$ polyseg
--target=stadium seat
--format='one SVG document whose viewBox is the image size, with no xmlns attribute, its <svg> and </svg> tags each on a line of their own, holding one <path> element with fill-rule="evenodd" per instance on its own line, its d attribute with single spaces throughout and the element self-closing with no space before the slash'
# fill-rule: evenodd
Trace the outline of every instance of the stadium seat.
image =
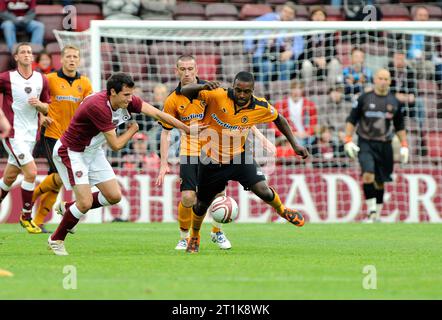
<svg viewBox="0 0 442 320">
<path fill-rule="evenodd" d="M 264 2 L 267 4 L 274 5 L 283 5 L 288 1 L 284 0 L 268 0 Z"/>
<path fill-rule="evenodd" d="M 243 41 L 236 41 L 234 42 L 229 42 L 219 47 L 219 51 L 221 54 L 221 67 L 222 71 L 220 75 L 225 82 L 231 83 L 235 75 L 240 71 L 250 71 L 251 65 L 251 56 L 244 53 Z"/>
<path fill-rule="evenodd" d="M 442 8 L 438 6 L 434 5 L 426 4 L 423 6 L 426 7 L 429 13 L 430 19 L 431 20 L 438 21 L 442 20 Z M 411 8 L 411 16 L 413 17 L 415 13 L 416 9 L 419 5 L 416 5 Z"/>
<path fill-rule="evenodd" d="M 113 45 L 114 51 L 114 55 L 118 65 L 118 69 L 123 72 L 128 73 L 132 75 L 135 81 L 138 81 L 142 79 L 147 79 L 151 72 L 150 68 L 151 66 L 150 62 L 150 58 L 148 54 L 149 48 L 146 44 L 140 43 L 120 43 Z"/>
<path fill-rule="evenodd" d="M 177 20 L 205 20 L 205 10 L 203 6 L 203 5 L 197 3 L 187 2 L 181 2 L 176 5 L 174 12 L 174 19 Z"/>
<path fill-rule="evenodd" d="M 382 20 L 385 21 L 406 21 L 411 20 L 411 18 L 408 9 L 402 4 L 383 4 L 385 5 L 380 5 L 380 9 L 382 13 L 383 17 Z"/>
<path fill-rule="evenodd" d="M 0 52 L 0 72 L 2 72 L 7 71 L 10 67 L 11 60 L 11 56 L 9 52 Z"/>
<path fill-rule="evenodd" d="M 431 131 L 426 134 L 426 143 L 428 150 L 428 155 L 435 160 L 442 161 L 442 132 L 440 131 Z"/>
<path fill-rule="evenodd" d="M 45 33 L 44 38 L 45 42 L 50 42 L 56 40 L 53 30 L 63 30 L 63 21 L 64 17 L 63 8 L 61 5 L 37 5 L 35 10 L 36 14 L 36 20 L 40 21 L 40 22 L 44 23 L 45 27 Z"/>
<path fill-rule="evenodd" d="M 238 10 L 234 5 L 226 3 L 215 3 L 211 4 L 207 4 L 205 13 L 208 20 L 218 20 L 222 21 L 227 20 L 238 20 Z"/>
<path fill-rule="evenodd" d="M 45 50 L 48 54 L 59 53 L 61 52 L 61 48 L 59 46 L 58 42 L 51 42 L 46 45 Z"/>
<path fill-rule="evenodd" d="M 215 54 L 219 53 L 219 47 L 213 42 L 205 42 L 197 41 L 195 42 L 190 42 L 185 45 L 185 52 L 196 56 L 200 55 Z"/>
<path fill-rule="evenodd" d="M 75 32 L 76 31 L 83 31 L 89 29 L 91 20 L 102 20 L 103 18 L 100 6 L 96 4 L 91 4 L 79 3 L 81 4 L 76 4 L 77 14 L 77 23 Z"/>
<path fill-rule="evenodd" d="M 436 82 L 435 81 L 427 80 L 419 80 L 418 83 L 418 89 L 420 94 L 429 95 L 429 94 L 434 95 L 432 94 L 436 95 L 438 92 L 438 86 Z"/>
<path fill-rule="evenodd" d="M 256 18 L 265 14 L 273 11 L 270 5 L 264 4 L 246 4 L 241 8 L 239 16 L 241 20 L 252 20 Z"/>
<path fill-rule="evenodd" d="M 114 52 L 116 51 L 114 45 L 109 43 L 102 43 L 101 46 L 101 64 L 102 72 L 104 79 L 106 79 L 114 72 L 116 68 L 114 68 L 114 59 L 115 61 Z"/>
<path fill-rule="evenodd" d="M 150 65 L 148 56 L 143 54 L 123 53 L 118 54 L 119 67 L 119 71 L 131 74 L 135 81 L 138 81 L 142 79 L 147 79 L 150 73 L 148 69 Z"/>
<path fill-rule="evenodd" d="M 185 53 L 186 52 L 186 48 L 184 44 L 179 44 L 172 42 L 159 42 L 152 44 L 150 47 L 150 53 L 153 55 L 158 55 L 171 54 L 180 55 Z"/>
<path fill-rule="evenodd" d="M 296 19 L 294 20 L 300 20 L 305 21 L 309 20 L 309 12 L 306 6 L 302 5 L 296 5 Z"/>
<path fill-rule="evenodd" d="M 235 75 L 240 71 L 252 71 L 250 62 L 248 56 L 243 54 L 238 55 L 222 55 L 221 60 L 221 76 L 223 80 L 227 82 L 232 83 Z"/>
<path fill-rule="evenodd" d="M 326 95 L 328 90 L 327 82 L 325 81 L 315 81 L 306 86 L 305 90 L 305 94 L 310 96 L 311 95 Z"/>
<path fill-rule="evenodd" d="M 425 0 L 399 0 L 400 3 L 414 3 L 412 4 L 421 2 L 425 3 L 423 2 L 429 2 Z"/>
<path fill-rule="evenodd" d="M 303 5 L 319 5 L 323 4 L 323 1 L 321 0 L 299 0 L 295 3 Z"/>
<path fill-rule="evenodd" d="M 329 5 L 324 6 L 324 8 L 326 10 L 327 16 L 327 20 L 330 21 L 340 21 L 345 20 L 343 13 L 340 8 L 336 8 L 336 7 Z"/>
<path fill-rule="evenodd" d="M 218 78 L 217 74 L 221 73 L 220 72 L 220 65 L 221 59 L 219 55 L 198 55 L 197 57 L 196 55 L 196 60 L 198 67 L 198 74 L 201 79 L 208 80 L 217 80 Z"/>
<path fill-rule="evenodd" d="M 168 54 L 166 55 L 162 54 L 153 56 L 154 66 L 156 73 L 156 80 L 163 82 L 172 81 L 176 80 L 175 72 L 176 60 L 181 55 L 177 54 Z"/>
</svg>

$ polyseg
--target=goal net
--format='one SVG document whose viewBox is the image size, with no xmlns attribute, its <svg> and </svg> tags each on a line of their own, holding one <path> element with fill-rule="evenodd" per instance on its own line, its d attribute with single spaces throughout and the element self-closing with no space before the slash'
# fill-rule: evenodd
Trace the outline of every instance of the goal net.
<svg viewBox="0 0 442 320">
<path fill-rule="evenodd" d="M 159 92 L 165 88 L 167 92 L 173 91 L 179 82 L 174 72 L 177 59 L 181 54 L 193 54 L 196 58 L 200 78 L 206 80 L 218 80 L 226 87 L 230 86 L 236 73 L 243 71 L 252 71 L 256 79 L 254 95 L 267 98 L 289 120 L 299 141 L 308 147 L 312 154 L 309 160 L 301 161 L 295 158 L 285 139 L 266 124 L 259 127 L 270 138 L 273 132 L 278 153 L 273 161 L 262 161 L 270 185 L 274 186 L 287 206 L 301 210 L 311 222 L 342 222 L 363 220 L 366 214 L 366 207 L 361 184 L 359 163 L 346 157 L 343 151 L 343 140 L 345 121 L 355 100 L 363 91 L 373 90 L 373 78 L 377 69 L 386 68 L 390 70 L 393 80 L 391 89 L 401 101 L 406 115 L 406 125 L 410 150 L 410 160 L 408 164 L 399 163 L 399 144 L 396 137 L 393 141 L 395 160 L 394 182 L 387 184 L 381 220 L 387 222 L 401 221 L 412 222 L 427 221 L 440 222 L 442 209 L 442 149 L 441 56 L 442 24 L 438 22 L 419 23 L 407 22 L 318 22 L 184 21 L 93 21 L 90 30 L 82 33 L 57 31 L 56 35 L 61 47 L 69 43 L 78 45 L 82 50 L 82 71 L 90 76 L 96 91 L 105 88 L 105 80 L 114 72 L 125 72 L 131 74 L 136 82 L 136 92 L 147 101 L 161 108 L 164 97 Z M 109 160 L 116 169 L 124 191 L 124 200 L 120 206 L 103 213 L 107 220 L 117 217 L 123 217 L 132 221 L 175 221 L 179 197 L 178 134 L 174 135 L 169 158 L 172 170 L 161 187 L 156 186 L 155 181 L 159 167 L 159 136 L 162 129 L 151 119 L 138 115 L 142 135 L 123 150 L 117 153 L 108 151 Z M 239 204 L 239 221 L 254 222 L 274 221 L 279 220 L 269 207 L 236 183 L 231 182 L 227 191 Z"/>
</svg>

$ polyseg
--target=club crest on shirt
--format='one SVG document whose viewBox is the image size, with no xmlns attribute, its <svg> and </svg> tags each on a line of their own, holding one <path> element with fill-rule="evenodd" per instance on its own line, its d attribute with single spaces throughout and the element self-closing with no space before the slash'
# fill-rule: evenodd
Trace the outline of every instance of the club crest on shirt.
<svg viewBox="0 0 442 320">
<path fill-rule="evenodd" d="M 24 90 L 26 94 L 30 94 L 32 92 L 32 88 L 30 87 L 25 87 Z"/>
<path fill-rule="evenodd" d="M 75 173 L 76 177 L 81 178 L 83 176 L 83 172 L 81 171 L 76 171 Z"/>
<path fill-rule="evenodd" d="M 245 116 L 241 118 L 241 123 L 245 124 L 246 123 L 248 122 L 248 118 L 249 117 Z"/>
<path fill-rule="evenodd" d="M 129 115 L 124 115 L 122 119 L 124 120 L 122 121 L 127 121 L 132 117 Z"/>
<path fill-rule="evenodd" d="M 81 85 L 78 85 L 77 88 L 78 92 L 81 93 L 82 93 L 83 90 L 82 89 Z"/>
<path fill-rule="evenodd" d="M 376 105 L 372 103 L 370 103 L 369 106 L 370 109 L 375 109 L 376 107 Z"/>
<path fill-rule="evenodd" d="M 20 154 L 19 156 L 18 154 L 18 158 L 21 160 L 22 160 L 26 157 L 25 156 L 24 154 Z"/>
<path fill-rule="evenodd" d="M 184 110 L 185 108 L 184 104 L 183 106 L 182 104 L 179 108 L 180 110 Z"/>
<path fill-rule="evenodd" d="M 223 106 L 222 111 L 225 113 L 227 113 L 226 107 L 225 109 Z"/>
</svg>

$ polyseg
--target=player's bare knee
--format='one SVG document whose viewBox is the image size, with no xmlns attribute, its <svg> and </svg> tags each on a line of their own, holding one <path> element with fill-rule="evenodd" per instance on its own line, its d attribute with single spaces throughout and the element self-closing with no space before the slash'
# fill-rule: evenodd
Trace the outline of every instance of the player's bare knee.
<svg viewBox="0 0 442 320">
<path fill-rule="evenodd" d="M 189 208 L 195 205 L 196 203 L 196 193 L 193 191 L 183 191 L 181 197 L 181 201 L 183 206 L 187 208 Z"/>
<path fill-rule="evenodd" d="M 106 200 L 112 205 L 119 203 L 121 201 L 122 197 L 121 193 L 117 193 L 117 192 L 110 195 L 106 196 Z"/>
<path fill-rule="evenodd" d="M 362 178 L 363 183 L 365 184 L 369 184 L 374 183 L 375 179 L 375 178 L 374 174 L 370 173 L 363 173 Z"/>
<path fill-rule="evenodd" d="M 374 181 L 374 183 L 375 189 L 379 190 L 384 189 L 384 183 L 382 183 Z"/>
<path fill-rule="evenodd" d="M 210 205 L 209 203 L 203 202 L 198 201 L 193 207 L 194 213 L 199 216 L 200 216 L 204 215 L 207 211 Z"/>
<path fill-rule="evenodd" d="M 93 201 L 92 195 L 89 196 L 91 197 L 83 197 L 76 199 L 76 201 L 75 203 L 77 207 L 79 210 L 80 211 L 84 213 L 91 209 Z"/>
</svg>

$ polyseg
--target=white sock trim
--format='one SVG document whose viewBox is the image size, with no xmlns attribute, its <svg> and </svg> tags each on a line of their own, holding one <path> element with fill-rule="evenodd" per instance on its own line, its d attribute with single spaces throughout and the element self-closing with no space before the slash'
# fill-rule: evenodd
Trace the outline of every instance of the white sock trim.
<svg viewBox="0 0 442 320">
<path fill-rule="evenodd" d="M 35 182 L 28 182 L 24 180 L 23 180 L 21 184 L 21 188 L 27 191 L 34 191 L 35 187 Z"/>
<path fill-rule="evenodd" d="M 376 212 L 379 217 L 382 210 L 383 206 L 383 202 L 382 204 L 376 204 Z"/>
<path fill-rule="evenodd" d="M 103 206 L 109 206 L 111 205 L 108 201 L 103 195 L 100 190 L 100 192 L 98 194 L 98 199 L 99 203 Z"/>
<path fill-rule="evenodd" d="M 369 212 L 375 212 L 376 210 L 376 198 L 366 199 L 367 208 Z"/>
<path fill-rule="evenodd" d="M 5 191 L 10 191 L 10 190 L 12 186 L 13 185 L 9 186 L 8 186 L 4 183 L 3 179 L 4 178 L 0 179 L 0 188 Z"/>
<path fill-rule="evenodd" d="M 189 230 L 184 232 L 185 231 L 180 230 L 180 239 L 184 239 L 189 238 L 190 234 L 190 231 Z"/>
<path fill-rule="evenodd" d="M 69 207 L 69 209 L 72 215 L 78 219 L 79 219 L 86 213 L 82 213 L 78 208 L 75 203 L 73 204 Z"/>
</svg>

